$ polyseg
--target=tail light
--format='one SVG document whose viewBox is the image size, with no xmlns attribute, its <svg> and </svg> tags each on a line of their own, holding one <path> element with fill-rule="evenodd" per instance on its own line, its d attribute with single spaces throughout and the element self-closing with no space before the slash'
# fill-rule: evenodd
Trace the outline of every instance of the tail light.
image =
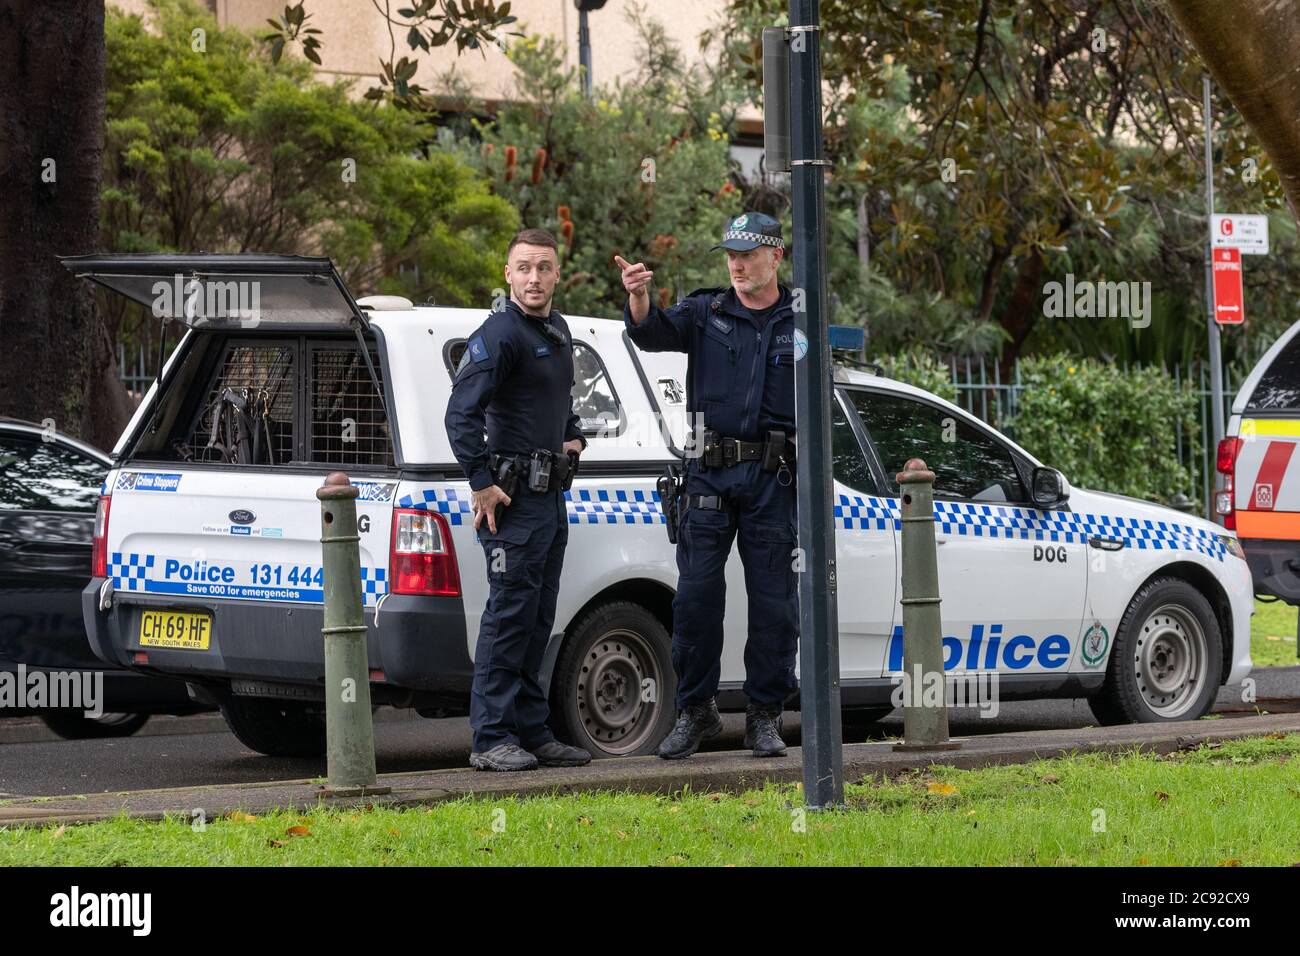
<svg viewBox="0 0 1300 956">
<path fill-rule="evenodd" d="M 92 577 L 107 577 L 107 539 L 111 498 L 107 496 L 100 496 L 97 503 L 95 518 L 92 549 Z"/>
<path fill-rule="evenodd" d="M 1221 474 L 1231 476 L 1234 470 L 1236 459 L 1243 441 L 1241 437 L 1226 437 L 1218 443 L 1216 469 Z"/>
<path fill-rule="evenodd" d="M 1243 440 L 1239 437 L 1226 437 L 1219 442 L 1216 458 L 1216 470 L 1224 476 L 1223 486 L 1215 495 L 1215 512 L 1222 517 L 1225 529 L 1235 530 L 1235 513 L 1233 505 L 1234 489 L 1234 477 L 1236 462 Z"/>
<path fill-rule="evenodd" d="M 395 509 L 393 515 L 390 561 L 390 592 L 401 594 L 459 596 L 461 592 L 457 562 L 448 524 L 442 515 L 423 510 L 409 509 Z"/>
</svg>

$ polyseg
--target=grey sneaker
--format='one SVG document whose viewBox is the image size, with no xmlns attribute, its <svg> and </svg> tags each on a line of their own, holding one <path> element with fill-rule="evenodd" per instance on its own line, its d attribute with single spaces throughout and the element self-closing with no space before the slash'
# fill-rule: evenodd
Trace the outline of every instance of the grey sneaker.
<svg viewBox="0 0 1300 956">
<path fill-rule="evenodd" d="M 543 767 L 570 767 L 583 766 L 591 762 L 592 756 L 587 750 L 565 744 L 557 740 L 553 740 L 549 742 L 531 750 L 539 765 Z"/>
<path fill-rule="evenodd" d="M 517 745 L 508 743 L 499 745 L 481 753 L 471 753 L 469 763 L 476 769 L 508 772 L 513 771 L 527 771 L 537 769 L 538 761 L 535 756 Z"/>
</svg>

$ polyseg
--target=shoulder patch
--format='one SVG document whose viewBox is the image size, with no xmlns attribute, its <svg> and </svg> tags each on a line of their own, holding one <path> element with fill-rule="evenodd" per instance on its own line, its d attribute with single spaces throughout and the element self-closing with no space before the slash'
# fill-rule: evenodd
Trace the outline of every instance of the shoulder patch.
<svg viewBox="0 0 1300 956">
<path fill-rule="evenodd" d="M 471 360 L 476 363 L 480 363 L 488 361 L 491 357 L 488 347 L 482 335 L 476 335 L 469 339 L 465 355 Z"/>
</svg>

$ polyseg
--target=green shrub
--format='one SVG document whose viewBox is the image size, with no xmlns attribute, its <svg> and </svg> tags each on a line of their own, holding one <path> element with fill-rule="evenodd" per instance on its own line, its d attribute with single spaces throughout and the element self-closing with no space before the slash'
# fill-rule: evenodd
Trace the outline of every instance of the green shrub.
<svg viewBox="0 0 1300 956">
<path fill-rule="evenodd" d="M 1022 390 L 1009 429 L 1016 441 L 1046 464 L 1062 471 L 1074 485 L 1163 502 L 1180 492 L 1196 498 L 1191 471 L 1179 461 L 1176 442 L 1179 429 L 1194 454 L 1199 454 L 1200 434 L 1196 418 L 1196 395 L 1178 391 L 1171 375 L 1156 367 L 1122 369 L 1099 361 L 1059 354 L 1023 359 L 1020 363 Z"/>
<path fill-rule="evenodd" d="M 370 104 L 353 96 L 348 82 L 322 83 L 303 60 L 286 58 L 275 64 L 246 31 L 220 27 L 211 13 L 192 0 L 148 0 L 147 17 L 110 8 L 106 18 L 106 121 L 101 213 L 102 247 L 117 252 L 180 251 L 293 253 L 331 256 L 354 293 L 386 292 L 447 305 L 487 307 L 500 280 L 506 242 L 518 227 L 519 215 L 505 199 L 491 194 L 487 178 L 451 153 L 428 146 L 436 132 L 417 112 Z M 129 341 L 133 335 L 124 301 L 108 300 L 109 328 Z M 129 312 L 151 337 L 156 323 L 133 308 Z M 203 53 L 191 47 L 198 29 L 205 31 Z"/>
<path fill-rule="evenodd" d="M 565 47 L 553 38 L 529 36 L 511 45 L 516 87 L 529 92 L 528 100 L 502 103 L 494 119 L 459 139 L 460 154 L 491 181 L 494 192 L 516 208 L 524 226 L 549 228 L 561 241 L 562 284 L 556 295 L 556 307 L 572 315 L 619 316 L 626 297 L 613 256 L 618 253 L 631 262 L 643 261 L 653 271 L 661 305 L 667 305 L 696 288 L 729 285 L 725 254 L 711 249 L 727 221 L 740 211 L 740 192 L 733 186 L 729 139 L 735 107 L 732 94 L 718 86 L 703 69 L 690 67 L 679 49 L 669 41 L 661 25 L 638 16 L 630 18 L 640 40 L 627 54 L 640 68 L 634 81 L 598 86 L 590 99 L 583 95 L 575 70 L 566 66 Z M 788 283 L 789 265 L 781 273 Z"/>
<path fill-rule="evenodd" d="M 886 377 L 927 390 L 951 402 L 957 402 L 957 389 L 952 380 L 949 365 L 928 352 L 920 349 L 912 350 L 879 357 L 872 361 L 882 367 Z"/>
</svg>

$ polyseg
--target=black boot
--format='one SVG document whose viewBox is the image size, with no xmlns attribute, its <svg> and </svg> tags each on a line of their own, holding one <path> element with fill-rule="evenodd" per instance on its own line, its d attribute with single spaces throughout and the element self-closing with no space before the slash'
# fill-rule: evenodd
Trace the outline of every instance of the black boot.
<svg viewBox="0 0 1300 956">
<path fill-rule="evenodd" d="M 687 757 L 696 752 L 703 741 L 716 736 L 722 731 L 723 727 L 714 698 L 702 704 L 687 705 L 681 712 L 673 729 L 661 743 L 657 752 L 660 757 L 666 759 L 678 759 Z"/>
<path fill-rule="evenodd" d="M 753 750 L 754 756 L 763 757 L 782 756 L 786 754 L 786 748 L 781 737 L 782 709 L 779 705 L 765 706 L 751 703 L 747 706 L 744 746 Z"/>
</svg>

